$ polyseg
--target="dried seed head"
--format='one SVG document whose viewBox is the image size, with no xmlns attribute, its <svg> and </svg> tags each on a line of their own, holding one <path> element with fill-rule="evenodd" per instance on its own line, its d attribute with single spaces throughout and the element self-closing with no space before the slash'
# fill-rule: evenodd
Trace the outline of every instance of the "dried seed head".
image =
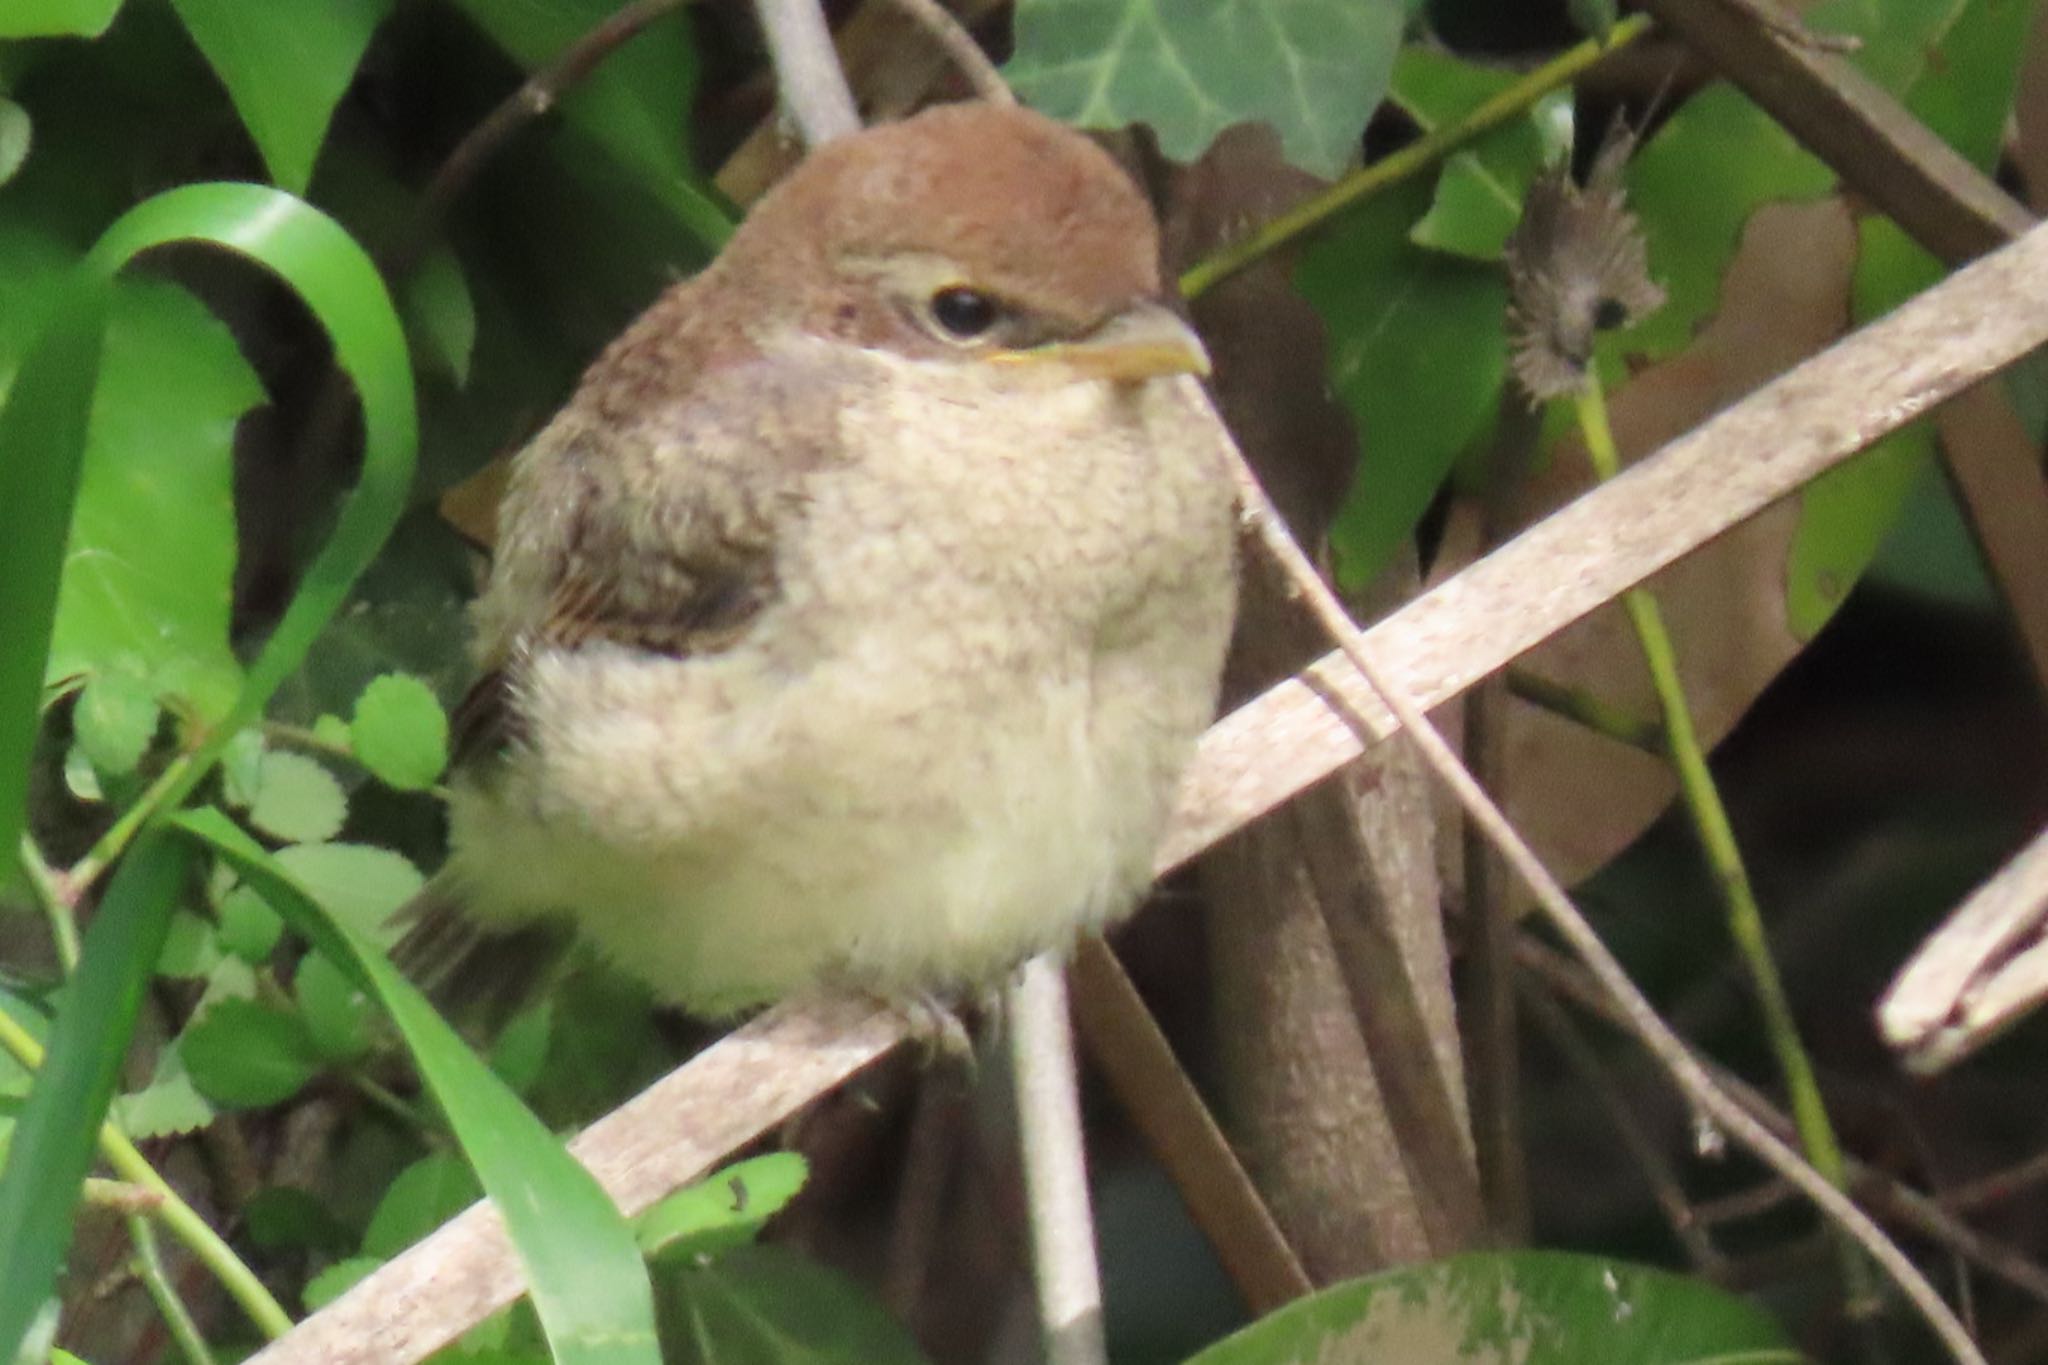
<svg viewBox="0 0 2048 1365">
<path fill-rule="evenodd" d="M 1583 385 L 1597 332 L 1637 321 L 1663 304 L 1665 291 L 1649 278 L 1646 246 L 1639 225 L 1627 206 L 1621 173 L 1634 146 L 1634 137 L 1618 124 L 1607 136 L 1584 187 L 1575 184 L 1565 163 L 1546 170 L 1528 189 L 1520 222 L 1505 247 L 1510 283 L 1509 328 L 1513 371 L 1534 405 L 1579 390 Z"/>
</svg>

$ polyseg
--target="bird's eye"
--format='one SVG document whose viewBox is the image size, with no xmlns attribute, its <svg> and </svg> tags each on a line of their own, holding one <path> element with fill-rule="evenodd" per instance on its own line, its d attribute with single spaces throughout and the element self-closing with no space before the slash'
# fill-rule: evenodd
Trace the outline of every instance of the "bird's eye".
<svg viewBox="0 0 2048 1365">
<path fill-rule="evenodd" d="M 969 288 L 955 286 L 939 290 L 931 298 L 929 307 L 932 319 L 948 335 L 957 340 L 972 340 L 985 334 L 995 325 L 1000 313 L 999 305 L 988 295 Z"/>
</svg>

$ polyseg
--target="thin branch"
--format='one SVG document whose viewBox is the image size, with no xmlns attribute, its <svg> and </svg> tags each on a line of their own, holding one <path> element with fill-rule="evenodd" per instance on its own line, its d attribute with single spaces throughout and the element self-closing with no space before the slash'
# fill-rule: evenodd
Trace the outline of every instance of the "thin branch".
<svg viewBox="0 0 2048 1365">
<path fill-rule="evenodd" d="M 388 276 L 402 277 L 414 269 L 450 206 L 511 137 L 531 121 L 551 111 L 567 91 L 587 78 L 605 59 L 658 20 L 681 8 L 688 0 L 635 0 L 600 22 L 535 71 L 463 137 L 435 171 L 404 234 L 382 259 Z"/>
<path fill-rule="evenodd" d="M 1648 19 L 1637 15 L 1614 25 L 1606 39 L 1589 39 L 1525 75 L 1460 118 L 1348 176 L 1262 226 L 1244 238 L 1211 254 L 1181 275 L 1178 289 L 1189 300 L 1267 255 L 1322 225 L 1339 213 L 1394 184 L 1434 166 L 1453 151 L 1527 111 L 1545 95 L 1571 82 L 1600 60 L 1641 38 L 1651 27 Z"/>
<path fill-rule="evenodd" d="M 1944 1192 L 1940 1202 L 1947 1208 L 1961 1212 L 2000 1203 L 2036 1185 L 2048 1182 L 2048 1151 L 2044 1151 L 2012 1166 Z"/>
<path fill-rule="evenodd" d="M 1016 97 L 997 68 L 956 17 L 935 0 L 889 0 L 895 7 L 922 27 L 945 51 L 981 98 L 991 104 L 1016 105 Z"/>
<path fill-rule="evenodd" d="M 1773 1169 L 1804 1191 L 1838 1227 L 1860 1244 L 1890 1276 L 1961 1365 L 1984 1365 L 1984 1358 L 1965 1328 L 1913 1263 L 1868 1216 L 1712 1080 L 1637 988 L 1560 886 L 1490 798 L 1471 777 L 1413 699 L 1384 674 L 1362 646 L 1360 632 L 1292 539 L 1252 472 L 1239 457 L 1234 466 L 1243 513 L 1265 550 L 1282 566 L 1312 612 L 1381 701 L 1393 712 L 1422 755 L 1533 893 L 1537 903 L 1620 1008 L 1631 1030 L 1660 1062 L 1688 1098 Z"/>
<path fill-rule="evenodd" d="M 1106 1365 L 1108 1356 L 1102 1317 L 1102 1292 L 1096 1251 L 1064 969 L 1057 957 L 1046 953 L 1026 961 L 1004 992 L 1004 1012 L 1015 1078 L 1018 1123 L 1041 1333 L 1048 1365 Z"/>
<path fill-rule="evenodd" d="M 135 1254 L 134 1265 L 138 1275 L 156 1305 L 174 1341 L 190 1365 L 214 1365 L 214 1359 L 203 1336 L 165 1271 L 153 1228 L 146 1216 L 138 1213 L 127 1216 L 126 1223 Z"/>
<path fill-rule="evenodd" d="M 770 49 L 782 102 L 808 146 L 814 147 L 860 130 L 860 117 L 839 64 L 829 28 L 817 0 L 756 0 L 756 9 Z"/>
<path fill-rule="evenodd" d="M 1622 744 L 1662 758 L 1669 754 L 1663 732 L 1656 722 L 1634 715 L 1583 689 L 1565 686 L 1525 668 L 1511 666 L 1505 673 L 1508 692 L 1514 697 Z"/>
</svg>

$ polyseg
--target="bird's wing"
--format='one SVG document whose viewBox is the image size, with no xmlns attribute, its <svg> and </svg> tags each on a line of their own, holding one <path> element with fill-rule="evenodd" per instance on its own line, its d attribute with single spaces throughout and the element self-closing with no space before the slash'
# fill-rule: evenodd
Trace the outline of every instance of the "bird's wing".
<svg viewBox="0 0 2048 1365">
<path fill-rule="evenodd" d="M 477 612 L 484 670 L 452 718 L 457 760 L 498 752 L 520 737 L 516 706 L 519 668 L 534 653 L 613 645 L 679 659 L 720 652 L 744 637 L 778 593 L 778 546 L 802 511 L 804 478 L 836 457 L 838 400 L 848 377 L 838 363 L 799 355 L 727 365 L 700 377 L 676 398 L 610 421 L 579 398 L 519 458 L 501 515 L 498 566 Z"/>
</svg>

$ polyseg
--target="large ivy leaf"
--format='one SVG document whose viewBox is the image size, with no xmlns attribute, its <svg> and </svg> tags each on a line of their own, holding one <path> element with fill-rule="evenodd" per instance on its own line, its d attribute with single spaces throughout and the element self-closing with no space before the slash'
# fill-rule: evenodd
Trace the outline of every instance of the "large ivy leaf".
<svg viewBox="0 0 2048 1365">
<path fill-rule="evenodd" d="M 304 193 L 335 107 L 350 82 L 372 35 L 391 9 L 394 0 L 269 0 L 253 5 L 243 0 L 170 0 L 185 27 L 219 77 L 260 152 L 274 182 L 296 193 Z"/>
<path fill-rule="evenodd" d="M 227 640 L 235 553 L 231 449 L 235 421 L 264 395 L 225 327 L 182 289 L 140 280 L 118 289 L 105 345 L 50 649 L 47 678 L 89 674 L 117 666 L 147 673 L 159 688 L 184 697 L 209 717 L 220 715 L 233 700 L 241 675 Z"/>
<path fill-rule="evenodd" d="M 1326 1361 L 1513 1361 L 1525 1365 L 1797 1365 L 1804 1359 L 1767 1315 L 1738 1298 L 1699 1280 L 1589 1256 L 1545 1251 L 1470 1254 L 1339 1284 L 1288 1305 L 1195 1356 L 1186 1365 L 1305 1365 Z"/>
<path fill-rule="evenodd" d="M 1333 389 L 1355 416 L 1362 448 L 1356 492 L 1341 511 L 1330 535 L 1346 582 L 1368 578 L 1415 525 L 1460 452 L 1485 426 L 1495 412 L 1506 367 L 1505 284 L 1498 270 L 1415 246 L 1408 233 L 1429 202 L 1430 187 L 1418 181 L 1379 196 L 1330 230 L 1305 252 L 1295 275 L 1296 286 L 1320 314 L 1330 334 L 1329 372 Z"/>
<path fill-rule="evenodd" d="M 730 221 L 690 162 L 684 133 L 695 95 L 699 64 L 686 17 L 678 13 L 652 24 L 613 54 L 563 99 L 563 118 L 596 141 L 618 165 L 634 176 L 706 245 L 720 245 L 730 233 Z M 621 0 L 455 0 L 459 7 L 520 65 L 530 70 L 553 58 L 585 32 L 621 8 Z"/>
<path fill-rule="evenodd" d="M 120 8 L 122 0 L 8 0 L 0 9 L 0 39 L 70 35 L 96 37 L 105 31 Z"/>
<path fill-rule="evenodd" d="M 1224 127 L 1259 119 L 1275 127 L 1288 160 L 1318 175 L 1335 176 L 1354 158 L 1365 123 L 1386 92 L 1408 8 L 1401 0 L 1019 0 L 1014 19 L 1015 47 L 1004 73 L 1021 98 L 1054 117 L 1089 128 L 1150 124 L 1165 155 L 1177 161 L 1194 161 Z"/>
</svg>

